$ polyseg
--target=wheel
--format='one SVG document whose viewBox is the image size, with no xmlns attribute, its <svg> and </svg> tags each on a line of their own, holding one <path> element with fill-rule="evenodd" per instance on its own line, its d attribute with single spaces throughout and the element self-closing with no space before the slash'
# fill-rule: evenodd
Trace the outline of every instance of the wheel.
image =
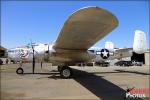
<svg viewBox="0 0 150 100">
<path fill-rule="evenodd" d="M 62 66 L 60 73 L 61 77 L 66 79 L 71 77 L 72 76 L 72 72 L 71 68 L 64 66 L 63 68 Z"/>
<path fill-rule="evenodd" d="M 24 72 L 24 71 L 20 66 L 16 71 L 17 74 L 23 74 Z"/>
</svg>

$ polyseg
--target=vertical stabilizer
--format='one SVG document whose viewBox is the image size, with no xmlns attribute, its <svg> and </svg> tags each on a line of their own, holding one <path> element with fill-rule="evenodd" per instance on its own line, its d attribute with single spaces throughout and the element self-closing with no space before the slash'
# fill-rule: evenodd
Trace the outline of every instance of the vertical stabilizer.
<svg viewBox="0 0 150 100">
<path fill-rule="evenodd" d="M 107 42 L 109 41 L 105 42 L 105 49 L 108 49 L 110 51 L 114 51 L 114 44 L 111 42 Z"/>
<path fill-rule="evenodd" d="M 140 54 L 145 52 L 147 48 L 146 47 L 146 36 L 144 32 L 139 30 L 136 30 L 135 33 L 133 47 L 133 51 L 136 53 Z"/>
</svg>

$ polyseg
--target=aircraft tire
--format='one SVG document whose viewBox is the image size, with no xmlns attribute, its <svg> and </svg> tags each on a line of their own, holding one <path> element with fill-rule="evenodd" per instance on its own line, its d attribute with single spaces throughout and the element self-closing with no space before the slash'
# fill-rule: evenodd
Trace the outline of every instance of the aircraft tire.
<svg viewBox="0 0 150 100">
<path fill-rule="evenodd" d="M 61 77 L 67 79 L 71 77 L 72 76 L 72 72 L 71 68 L 65 66 L 61 68 L 60 75 Z"/>
<path fill-rule="evenodd" d="M 23 74 L 24 72 L 24 71 L 20 66 L 16 71 L 17 74 Z"/>
</svg>

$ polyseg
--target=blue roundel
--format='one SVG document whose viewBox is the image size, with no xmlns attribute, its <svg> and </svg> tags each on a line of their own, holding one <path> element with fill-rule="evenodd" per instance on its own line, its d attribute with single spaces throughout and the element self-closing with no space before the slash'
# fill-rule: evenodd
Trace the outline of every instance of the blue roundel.
<svg viewBox="0 0 150 100">
<path fill-rule="evenodd" d="M 101 52 L 101 56 L 104 60 L 105 59 L 109 58 L 110 54 L 109 56 L 109 50 L 105 49 L 103 49 L 99 52 Z"/>
</svg>

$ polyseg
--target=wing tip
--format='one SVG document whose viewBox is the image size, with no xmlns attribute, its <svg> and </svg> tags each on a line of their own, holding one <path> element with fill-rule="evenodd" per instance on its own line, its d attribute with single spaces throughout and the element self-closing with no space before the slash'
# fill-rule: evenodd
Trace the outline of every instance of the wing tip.
<svg viewBox="0 0 150 100">
<path fill-rule="evenodd" d="M 116 28 L 119 24 L 119 22 L 116 16 L 110 11 L 105 9 L 98 6 L 86 6 L 84 7 L 83 7 L 77 10 L 71 14 L 71 15 L 81 10 L 85 9 L 89 9 L 93 8 L 100 9 L 107 12 L 108 13 L 112 16 L 113 16 L 112 21 L 113 19 L 113 23 L 112 23 Z"/>
</svg>

